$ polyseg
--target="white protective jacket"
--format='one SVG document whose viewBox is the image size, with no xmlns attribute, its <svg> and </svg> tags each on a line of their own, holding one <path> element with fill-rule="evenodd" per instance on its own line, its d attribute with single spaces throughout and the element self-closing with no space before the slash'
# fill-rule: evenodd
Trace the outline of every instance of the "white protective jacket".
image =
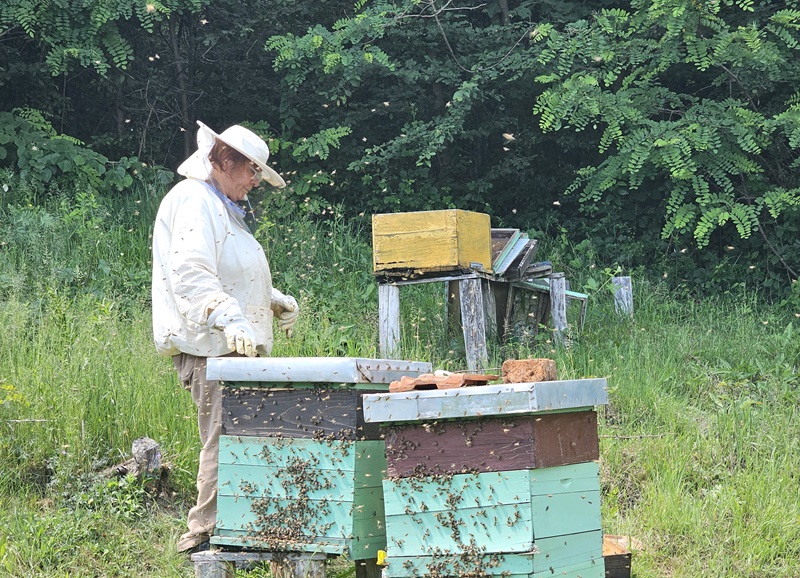
<svg viewBox="0 0 800 578">
<path fill-rule="evenodd" d="M 220 356 L 230 352 L 223 330 L 208 327 L 208 311 L 229 300 L 235 300 L 255 330 L 258 353 L 269 356 L 273 344 L 271 303 L 272 283 L 270 269 L 263 249 L 253 236 L 230 215 L 223 202 L 205 181 L 189 178 L 177 184 L 162 200 L 155 222 L 153 236 L 153 259 L 152 304 L 154 340 L 159 354 L 172 356 L 182 352 L 202 357 Z"/>
</svg>

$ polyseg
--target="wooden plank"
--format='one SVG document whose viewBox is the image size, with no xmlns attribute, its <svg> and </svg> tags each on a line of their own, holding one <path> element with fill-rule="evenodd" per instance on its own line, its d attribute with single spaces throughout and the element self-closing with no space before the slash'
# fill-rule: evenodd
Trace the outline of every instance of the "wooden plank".
<svg viewBox="0 0 800 578">
<path fill-rule="evenodd" d="M 365 537 L 355 537 L 351 539 L 338 539 L 327 537 L 314 542 L 263 540 L 247 531 L 218 530 L 211 539 L 211 544 L 254 550 L 275 550 L 280 552 L 337 555 L 347 554 L 351 560 L 361 560 L 375 558 L 379 550 L 385 549 L 385 536 Z"/>
<path fill-rule="evenodd" d="M 402 422 L 517 414 L 548 413 L 565 410 L 576 410 L 608 403 L 606 378 L 590 378 L 592 379 L 565 380 L 531 383 L 491 385 L 443 390 L 432 390 L 391 393 L 367 394 L 362 398 L 365 422 Z"/>
<path fill-rule="evenodd" d="M 234 552 L 214 549 L 192 554 L 190 559 L 194 565 L 196 578 L 234 578 L 236 566 L 249 564 L 255 562 L 270 562 L 273 578 L 325 578 L 326 572 L 325 568 L 327 559 L 327 555 L 313 553 L 303 554 L 280 552 Z M 280 570 L 279 574 L 275 573 L 276 568 Z"/>
<path fill-rule="evenodd" d="M 568 327 L 566 315 L 566 282 L 564 273 L 553 273 L 550 278 L 551 317 L 554 329 L 554 337 L 556 342 L 563 345 L 567 343 L 567 329 Z"/>
<path fill-rule="evenodd" d="M 345 539 L 324 538 L 317 542 L 293 540 L 277 540 L 270 538 L 260 538 L 259 535 L 250 531 L 232 530 L 218 527 L 210 540 L 211 544 L 222 546 L 230 546 L 238 548 L 246 548 L 256 550 L 271 550 L 298 553 L 302 552 L 315 553 L 322 553 L 332 555 L 340 555 L 346 552 L 348 548 Z"/>
<path fill-rule="evenodd" d="M 534 239 L 530 239 L 527 243 L 519 259 L 512 263 L 505 276 L 510 279 L 512 278 L 519 279 L 524 276 L 535 256 L 538 248 L 538 241 Z"/>
<path fill-rule="evenodd" d="M 490 233 L 491 237 L 492 265 L 493 272 L 497 272 L 497 267 L 506 257 L 513 248 L 521 234 L 520 229 L 510 228 L 492 228 Z"/>
<path fill-rule="evenodd" d="M 401 329 L 400 314 L 400 302 L 399 287 L 385 284 L 379 284 L 378 289 L 379 317 L 379 350 L 381 356 L 391 358 L 399 356 L 400 348 L 400 333 Z"/>
<path fill-rule="evenodd" d="M 493 272 L 495 275 L 502 276 L 508 271 L 514 261 L 520 257 L 524 251 L 529 241 L 527 234 L 523 233 L 513 244 L 511 248 L 506 255 L 505 254 L 499 262 L 495 262 L 493 266 Z"/>
<path fill-rule="evenodd" d="M 422 556 L 431 554 L 432 545 L 450 552 L 472 551 L 476 548 L 483 553 L 516 553 L 531 552 L 534 542 L 547 538 L 600 530 L 600 496 L 598 466 L 593 462 L 535 470 L 430 477 L 385 479 L 383 483 L 385 504 L 388 553 L 393 556 Z"/>
<path fill-rule="evenodd" d="M 479 371 L 488 366 L 488 358 L 486 342 L 485 311 L 481 283 L 480 279 L 467 279 L 459 282 L 461 319 L 466 353 L 467 368 L 471 371 Z"/>
<path fill-rule="evenodd" d="M 386 359 L 374 359 L 347 357 L 222 357 L 207 359 L 207 379 L 237 382 L 310 383 L 374 383 L 388 384 L 404 375 L 416 375 L 432 372 L 431 363 Z"/>
<path fill-rule="evenodd" d="M 240 465 L 255 465 L 265 467 L 289 468 L 301 463 L 313 464 L 313 468 L 350 471 L 358 482 L 364 479 L 377 477 L 381 480 L 386 467 L 383 441 L 349 441 L 327 440 L 321 441 L 299 438 L 267 438 L 247 436 L 232 436 L 220 435 L 219 464 Z"/>
<path fill-rule="evenodd" d="M 443 422 L 435 424 L 412 424 L 388 427 L 385 432 L 387 465 L 387 472 L 390 477 L 405 477 L 415 475 L 439 475 L 447 473 L 459 473 L 544 468 L 599 459 L 599 447 L 597 431 L 597 415 L 595 411 L 561 413 L 511 417 L 484 418 Z"/>
<path fill-rule="evenodd" d="M 497 304 L 495 297 L 495 293 L 492 286 L 497 285 L 487 280 L 481 280 L 481 290 L 484 302 L 483 304 L 485 332 L 486 338 L 491 341 L 497 340 L 499 336 L 498 329 Z"/>
<path fill-rule="evenodd" d="M 380 439 L 380 429 L 377 425 L 364 422 L 362 397 L 365 391 L 346 388 L 331 389 L 320 387 L 305 389 L 286 389 L 223 387 L 222 407 L 223 435 L 276 436 L 321 439 L 331 436 L 336 439 L 357 440 Z"/>
<path fill-rule="evenodd" d="M 561 576 L 596 578 L 602 577 L 602 535 L 599 530 L 538 540 L 534 546 L 534 553 L 499 553 L 489 554 L 473 550 L 462 552 L 451 552 L 432 545 L 430 554 L 422 556 L 386 556 L 385 578 L 415 578 L 419 576 L 501 576 L 505 577 L 518 576 L 530 577 Z M 578 571 L 587 572 L 582 575 Z M 597 573 L 598 566 L 601 572 Z"/>
<path fill-rule="evenodd" d="M 614 300 L 615 310 L 617 314 L 633 317 L 633 307 L 632 284 L 631 277 L 627 276 L 622 277 L 613 277 L 611 281 L 615 287 Z"/>
</svg>

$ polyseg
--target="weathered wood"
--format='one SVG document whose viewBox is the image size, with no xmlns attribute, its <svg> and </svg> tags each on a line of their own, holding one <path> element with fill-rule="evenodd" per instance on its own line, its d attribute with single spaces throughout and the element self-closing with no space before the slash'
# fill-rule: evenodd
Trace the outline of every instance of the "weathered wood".
<svg viewBox="0 0 800 578">
<path fill-rule="evenodd" d="M 512 264 L 512 270 L 507 273 L 506 277 L 510 279 L 512 278 L 519 279 L 525 275 L 536 254 L 538 246 L 538 241 L 534 239 L 529 240 L 525 249 L 519 259 Z"/>
<path fill-rule="evenodd" d="M 566 296 L 566 287 L 564 273 L 553 273 L 550 278 L 550 287 L 551 317 L 554 328 L 554 337 L 557 342 L 561 344 L 565 344 L 567 339 Z"/>
<path fill-rule="evenodd" d="M 404 273 L 408 271 L 441 271 L 477 269 L 491 272 L 491 250 L 490 218 L 487 214 L 454 209 L 443 210 L 372 215 L 373 266 L 376 273 L 392 274 L 396 272 Z"/>
<path fill-rule="evenodd" d="M 379 350 L 381 356 L 390 358 L 399 356 L 400 350 L 400 334 L 401 328 L 399 287 L 385 284 L 379 284 L 378 289 L 379 315 Z"/>
<path fill-rule="evenodd" d="M 346 357 L 220 357 L 207 359 L 207 379 L 230 382 L 277 383 L 318 383 L 337 384 L 342 383 L 359 384 L 363 383 L 388 384 L 404 375 L 416 375 L 432 372 L 431 363 L 388 359 L 374 359 Z"/>
<path fill-rule="evenodd" d="M 587 411 L 504 418 L 489 418 L 386 427 L 386 444 L 387 472 L 390 477 L 404 477 L 420 475 L 434 475 L 544 468 L 590 461 L 599 459 L 599 449 L 596 412 Z"/>
<path fill-rule="evenodd" d="M 600 530 L 600 492 L 598 466 L 595 462 L 542 469 L 410 478 L 390 478 L 383 481 L 385 503 L 388 555 L 393 556 L 430 556 L 433 547 L 452 553 L 477 550 L 483 553 L 529 553 L 535 549 L 535 542 L 547 538 Z M 602 537 L 598 534 L 597 545 L 602 548 Z"/>
<path fill-rule="evenodd" d="M 617 314 L 633 317 L 633 307 L 632 284 L 631 277 L 627 276 L 621 277 L 613 277 L 611 281 L 616 288 L 614 294 L 614 300 L 615 310 Z"/>
<path fill-rule="evenodd" d="M 266 438 L 224 435 L 220 438 L 216 533 L 211 540 L 213 544 L 272 550 L 279 549 L 297 552 L 323 552 L 331 554 L 347 554 L 354 560 L 376 558 L 378 549 L 385 549 L 385 534 L 381 480 L 385 476 L 386 464 L 383 441 L 359 441 L 317 440 L 297 438 Z"/>
<path fill-rule="evenodd" d="M 281 552 L 247 551 L 236 552 L 215 550 L 210 550 L 190 555 L 194 565 L 196 578 L 233 578 L 236 566 L 248 566 L 253 563 L 268 562 L 276 568 L 289 568 L 289 574 L 283 574 L 289 578 L 325 578 L 327 557 L 323 554 L 296 554 Z"/>
<path fill-rule="evenodd" d="M 364 395 L 363 400 L 364 417 L 366 422 L 401 422 L 534 413 L 552 413 L 557 411 L 591 407 L 608 403 L 607 382 L 605 378 L 554 381 L 533 383 L 492 385 L 444 390 L 433 390 Z"/>
<path fill-rule="evenodd" d="M 234 578 L 235 574 L 235 566 L 230 562 L 222 560 L 211 559 L 209 560 L 199 560 L 194 562 L 195 578 Z"/>
<path fill-rule="evenodd" d="M 222 403 L 223 407 L 223 433 L 228 435 L 275 436 L 322 439 L 328 437 L 345 440 L 367 440 L 380 438 L 380 426 L 364 422 L 362 397 L 365 391 L 348 388 L 273 389 L 269 388 L 223 387 Z"/>
<path fill-rule="evenodd" d="M 506 273 L 514 261 L 519 259 L 526 248 L 529 241 L 528 235 L 526 233 L 522 233 L 519 238 L 517 238 L 511 246 L 509 251 L 494 261 L 493 268 L 494 274 L 501 276 L 506 274 Z"/>
<path fill-rule="evenodd" d="M 326 567 L 324 562 L 303 558 L 298 559 L 277 561 L 270 562 L 270 575 L 274 578 L 326 578 Z"/>
<path fill-rule="evenodd" d="M 382 574 L 382 567 L 377 565 L 377 558 L 371 558 L 373 559 L 359 560 L 355 561 L 355 574 L 356 578 L 381 578 Z"/>
<path fill-rule="evenodd" d="M 486 339 L 485 312 L 481 279 L 466 279 L 459 282 L 460 286 L 460 307 L 466 355 L 467 367 L 470 371 L 479 371 L 488 366 L 488 359 Z"/>
<path fill-rule="evenodd" d="M 522 234 L 519 229 L 511 228 L 491 228 L 491 242 L 492 264 L 493 272 L 498 273 L 498 267 L 506 258 L 513 249 Z"/>
<path fill-rule="evenodd" d="M 481 289 L 484 302 L 483 307 L 485 318 L 485 335 L 488 340 L 496 341 L 499 337 L 498 328 L 497 305 L 495 293 L 492 286 L 495 285 L 489 281 L 483 280 Z"/>
</svg>

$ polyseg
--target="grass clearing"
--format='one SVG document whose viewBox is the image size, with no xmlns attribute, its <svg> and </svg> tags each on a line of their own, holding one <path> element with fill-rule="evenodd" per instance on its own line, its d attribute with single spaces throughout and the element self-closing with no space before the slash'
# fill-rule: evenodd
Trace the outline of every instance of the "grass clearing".
<svg viewBox="0 0 800 578">
<path fill-rule="evenodd" d="M 140 191 L 105 213 L 85 198 L 82 212 L 71 215 L 62 203 L 39 209 L 0 212 L 0 231 L 24 224 L 14 248 L 0 253 L 0 431 L 0 576 L 192 576 L 192 569 L 173 547 L 193 498 L 198 449 L 194 409 L 189 395 L 179 388 L 170 360 L 157 357 L 151 340 L 147 285 L 149 281 L 149 228 L 156 204 L 150 193 Z M 555 347 L 545 332 L 529 343 L 492 348 L 491 366 L 499 367 L 505 357 L 552 357 L 562 378 L 608 377 L 611 403 L 600 411 L 603 531 L 636 536 L 646 548 L 633 556 L 636 578 L 771 576 L 785 578 L 800 576 L 800 343 L 795 314 L 760 302 L 756 294 L 678 301 L 664 287 L 635 279 L 635 319 L 618 318 L 607 291 L 592 294 L 584 332 L 573 332 L 570 347 Z M 371 275 L 371 254 L 363 223 L 343 221 L 334 214 L 330 220 L 270 224 L 258 234 L 267 239 L 276 287 L 297 297 L 303 310 L 292 341 L 276 333 L 275 355 L 377 357 L 377 287 Z M 463 369 L 463 344 L 448 334 L 441 283 L 403 288 L 401 346 L 406 358 L 432 361 L 436 368 Z M 157 496 L 132 482 L 111 483 L 97 472 L 128 457 L 132 441 L 145 435 L 157 440 L 172 468 L 170 486 Z M 65 248 L 57 244 L 68 227 L 81 232 L 82 240 Z M 353 566 L 339 560 L 333 573 L 347 575 Z M 241 576 L 267 576 L 264 568 Z"/>
</svg>

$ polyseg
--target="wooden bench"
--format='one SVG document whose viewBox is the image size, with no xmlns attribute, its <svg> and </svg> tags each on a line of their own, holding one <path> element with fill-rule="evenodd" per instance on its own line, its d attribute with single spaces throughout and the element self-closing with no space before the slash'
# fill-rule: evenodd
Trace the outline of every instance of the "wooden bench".
<svg viewBox="0 0 800 578">
<path fill-rule="evenodd" d="M 552 273 L 549 278 L 523 281 L 512 281 L 473 271 L 468 273 L 460 273 L 428 276 L 414 279 L 378 278 L 379 322 L 379 344 L 381 357 L 400 358 L 400 288 L 407 285 L 437 282 L 447 282 L 448 308 L 448 317 L 454 325 L 460 325 L 463 333 L 468 371 L 473 371 L 485 369 L 488 363 L 487 336 L 504 341 L 508 336 L 510 320 L 514 311 L 515 293 L 521 291 L 534 293 L 541 297 L 532 324 L 535 330 L 539 324 L 548 325 L 548 318 L 552 323 L 556 339 L 564 341 L 567 328 L 566 310 L 569 300 L 581 301 L 579 328 L 583 328 L 589 295 L 567 290 L 564 273 Z"/>
</svg>

